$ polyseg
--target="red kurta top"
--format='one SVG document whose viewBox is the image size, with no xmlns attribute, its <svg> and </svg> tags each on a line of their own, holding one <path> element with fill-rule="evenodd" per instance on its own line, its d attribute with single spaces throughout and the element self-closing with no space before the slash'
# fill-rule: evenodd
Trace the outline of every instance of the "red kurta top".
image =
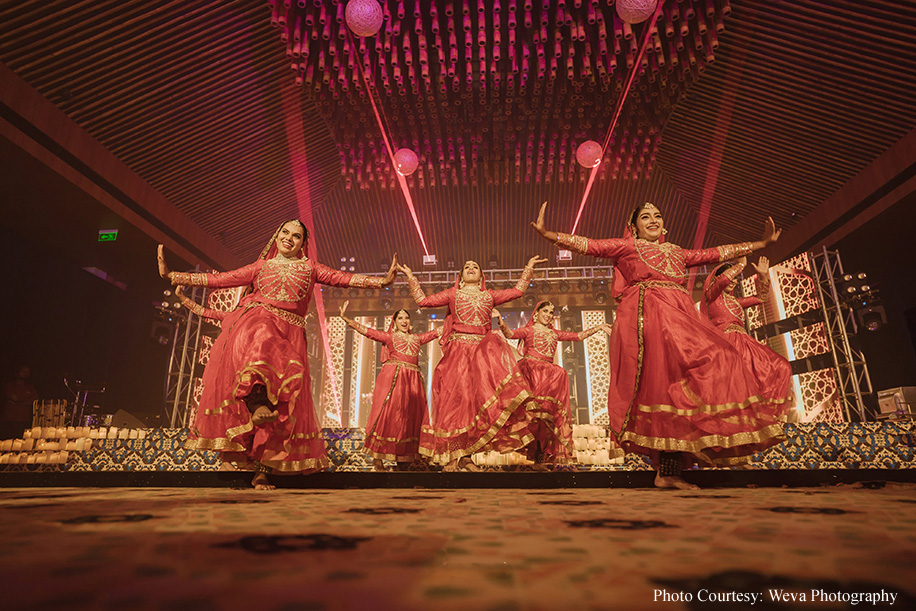
<svg viewBox="0 0 916 611">
<path fill-rule="evenodd" d="M 559 341 L 580 341 L 582 338 L 578 332 L 562 331 L 537 323 L 531 326 L 526 326 L 511 330 L 508 338 L 524 340 L 526 348 L 524 355 L 553 363 Z"/>
<path fill-rule="evenodd" d="M 704 296 L 709 318 L 716 327 L 725 332 L 745 332 L 745 316 L 744 309 L 756 306 L 763 302 L 756 296 L 738 298 L 725 290 L 734 277 L 726 271 L 719 276 L 706 288 Z"/>
<path fill-rule="evenodd" d="M 360 324 L 357 330 L 368 338 L 384 344 L 388 351 L 388 358 L 385 362 L 395 361 L 408 363 L 414 365 L 418 365 L 418 357 L 421 346 L 434 340 L 440 335 L 441 328 L 433 329 L 424 333 L 416 334 L 402 332 L 398 330 L 386 332 L 364 326 Z"/>
</svg>

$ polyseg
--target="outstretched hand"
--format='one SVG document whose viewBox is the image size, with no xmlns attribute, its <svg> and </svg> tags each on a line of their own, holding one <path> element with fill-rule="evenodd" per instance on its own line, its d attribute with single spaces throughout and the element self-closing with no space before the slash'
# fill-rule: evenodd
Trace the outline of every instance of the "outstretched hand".
<svg viewBox="0 0 916 611">
<path fill-rule="evenodd" d="M 752 264 L 758 275 L 762 277 L 768 276 L 769 266 L 769 261 L 767 257 L 761 256 L 758 260 L 756 264 Z"/>
<path fill-rule="evenodd" d="M 538 216 L 536 221 L 531 223 L 531 226 L 540 234 L 544 236 L 547 231 L 545 224 L 545 216 L 547 204 L 548 202 L 544 201 L 539 210 Z"/>
<path fill-rule="evenodd" d="M 396 277 L 398 269 L 399 269 L 397 257 L 397 253 L 395 252 L 392 258 L 391 264 L 385 276 L 383 277 L 382 286 L 387 286 L 393 283 Z"/>
<path fill-rule="evenodd" d="M 541 263 L 548 261 L 548 258 L 542 258 L 534 254 L 529 260 L 526 266 L 529 267 L 533 267 Z"/>
<path fill-rule="evenodd" d="M 782 229 L 777 229 L 773 220 L 772 217 L 768 217 L 761 240 L 767 245 L 771 244 L 776 242 L 782 233 Z"/>
<path fill-rule="evenodd" d="M 158 269 L 159 273 L 162 278 L 168 278 L 170 271 L 165 261 L 164 252 L 164 245 L 159 243 L 157 250 L 157 255 Z"/>
<path fill-rule="evenodd" d="M 346 318 L 346 312 L 349 302 L 349 300 L 345 300 L 341 306 L 340 311 L 340 317 L 342 318 Z"/>
<path fill-rule="evenodd" d="M 495 308 L 494 307 L 491 311 L 491 318 L 502 320 L 501 317 L 501 313 Z"/>
<path fill-rule="evenodd" d="M 396 267 L 397 267 L 397 270 L 406 275 L 408 278 L 413 276 L 412 270 L 406 265 L 398 263 Z"/>
</svg>

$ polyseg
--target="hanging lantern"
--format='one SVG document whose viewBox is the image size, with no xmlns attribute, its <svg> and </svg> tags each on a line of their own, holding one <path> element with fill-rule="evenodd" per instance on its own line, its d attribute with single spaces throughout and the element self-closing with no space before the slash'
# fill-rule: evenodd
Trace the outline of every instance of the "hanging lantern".
<svg viewBox="0 0 916 611">
<path fill-rule="evenodd" d="M 576 158 L 578 163 L 582 166 L 590 169 L 599 165 L 603 155 L 603 151 L 601 145 L 595 141 L 591 140 L 587 140 L 578 146 L 576 152 Z"/>
<path fill-rule="evenodd" d="M 616 0 L 616 9 L 618 14 L 622 20 L 630 24 L 635 24 L 643 22 L 650 18 L 656 10 L 657 4 L 657 0 Z"/>
<path fill-rule="evenodd" d="M 402 176 L 407 176 L 415 172 L 418 166 L 418 159 L 416 153 L 412 150 L 408 148 L 402 148 L 394 153 L 395 167 L 396 171 Z"/>
<path fill-rule="evenodd" d="M 351 31 L 356 35 L 360 37 L 366 37 L 373 36 L 378 33 L 382 25 L 384 16 L 382 9 L 376 0 L 350 0 L 346 6 L 345 15 L 346 22 Z"/>
</svg>

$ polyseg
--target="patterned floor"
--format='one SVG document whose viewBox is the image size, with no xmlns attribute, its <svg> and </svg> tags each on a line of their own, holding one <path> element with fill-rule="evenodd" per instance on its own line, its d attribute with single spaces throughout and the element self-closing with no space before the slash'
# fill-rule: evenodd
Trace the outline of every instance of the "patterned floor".
<svg viewBox="0 0 916 611">
<path fill-rule="evenodd" d="M 648 489 L 553 490 L 327 490 L 127 489 L 56 488 L 0 490 L 0 563 L 3 609 L 260 609 L 281 611 L 335 609 L 449 610 L 656 609 L 916 609 L 916 484 L 872 484 L 809 489 L 747 488 L 685 492 Z M 864 597 L 878 594 L 887 602 L 876 605 Z M 756 596 L 755 604 L 738 600 Z"/>
</svg>

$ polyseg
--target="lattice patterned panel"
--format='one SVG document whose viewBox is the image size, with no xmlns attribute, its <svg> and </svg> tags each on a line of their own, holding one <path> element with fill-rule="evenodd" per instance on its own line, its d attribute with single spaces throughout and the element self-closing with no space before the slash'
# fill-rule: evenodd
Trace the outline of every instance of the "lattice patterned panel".
<svg viewBox="0 0 916 611">
<path fill-rule="evenodd" d="M 762 307 L 756 306 L 744 310 L 748 328 L 752 330 L 763 326 Z M 756 275 L 751 275 L 741 280 L 742 292 L 745 297 L 749 297 L 757 295 L 757 290 Z"/>
<path fill-rule="evenodd" d="M 802 329 L 791 331 L 790 336 L 796 360 L 826 353 L 830 350 L 828 339 L 825 332 L 823 323 L 817 323 Z"/>
<path fill-rule="evenodd" d="M 781 293 L 786 319 L 819 307 L 813 279 L 808 276 L 796 273 L 777 273 L 777 286 Z"/>
<path fill-rule="evenodd" d="M 233 287 L 235 288 L 220 289 L 211 291 L 207 300 L 207 308 L 225 312 L 229 312 L 235 309 L 239 302 L 243 293 L 247 287 Z M 221 321 L 215 319 L 211 321 L 217 326 L 221 326 Z"/>
<path fill-rule="evenodd" d="M 780 267 L 788 268 L 806 272 L 810 274 L 812 270 L 809 256 L 807 253 L 803 253 L 780 263 Z"/>
<path fill-rule="evenodd" d="M 801 403 L 803 407 L 800 409 L 799 420 L 803 422 L 845 422 L 842 410 L 836 398 L 837 390 L 834 369 L 823 369 L 811 372 L 803 373 L 798 376 L 801 393 Z"/>
<path fill-rule="evenodd" d="M 606 334 L 602 333 L 597 333 L 584 340 L 588 377 L 588 386 L 590 394 L 590 424 L 605 425 L 609 424 L 607 401 L 610 378 L 610 365 Z M 598 311 L 585 311 L 581 312 L 583 329 L 587 329 L 607 322 L 606 311 L 600 310 Z"/>
<path fill-rule="evenodd" d="M 203 382 L 202 378 L 196 378 L 193 382 L 194 386 L 192 396 L 192 401 L 187 418 L 188 421 L 186 425 L 189 428 L 193 429 L 196 421 L 197 410 L 201 399 L 203 388 Z"/>
<path fill-rule="evenodd" d="M 201 335 L 201 339 L 198 354 L 198 361 L 201 365 L 206 366 L 209 360 L 210 354 L 214 341 L 214 339 L 205 335 Z"/>
<path fill-rule="evenodd" d="M 328 371 L 327 358 L 324 362 L 325 374 L 320 404 L 322 427 L 335 427 L 340 426 L 342 398 L 342 388 L 346 323 L 339 317 L 330 317 L 327 323 L 328 337 L 331 351 L 330 360 L 333 371 Z"/>
</svg>

